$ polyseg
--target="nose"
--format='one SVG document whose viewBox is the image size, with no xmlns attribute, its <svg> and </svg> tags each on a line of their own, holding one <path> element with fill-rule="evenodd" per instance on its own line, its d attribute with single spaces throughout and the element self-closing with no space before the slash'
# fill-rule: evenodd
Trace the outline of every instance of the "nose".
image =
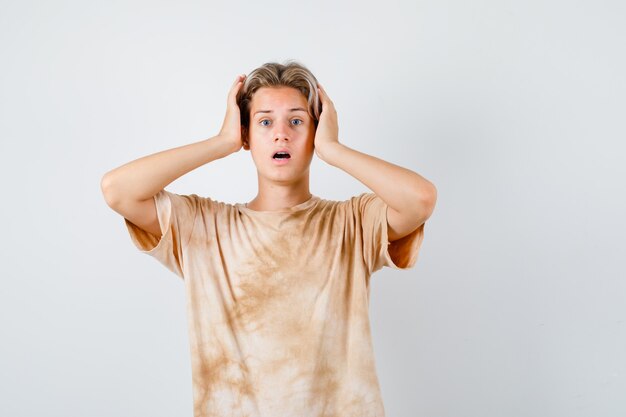
<svg viewBox="0 0 626 417">
<path fill-rule="evenodd" d="M 276 123 L 275 126 L 276 128 L 274 132 L 274 141 L 278 141 L 282 139 L 286 141 L 290 140 L 289 139 L 289 135 L 286 133 L 288 130 L 288 126 L 286 123 L 282 122 L 283 123 Z"/>
<path fill-rule="evenodd" d="M 277 143 L 282 141 L 287 142 L 289 141 L 288 137 L 284 135 L 275 135 L 275 139 L 274 139 Z"/>
</svg>

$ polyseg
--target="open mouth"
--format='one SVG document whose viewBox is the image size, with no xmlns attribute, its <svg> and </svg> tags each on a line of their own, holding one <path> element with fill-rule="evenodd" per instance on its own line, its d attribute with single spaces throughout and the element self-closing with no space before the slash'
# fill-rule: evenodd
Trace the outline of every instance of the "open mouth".
<svg viewBox="0 0 626 417">
<path fill-rule="evenodd" d="M 290 155 L 288 152 L 284 152 L 280 151 L 282 152 L 277 152 L 273 155 L 273 159 L 290 159 L 291 156 Z"/>
</svg>

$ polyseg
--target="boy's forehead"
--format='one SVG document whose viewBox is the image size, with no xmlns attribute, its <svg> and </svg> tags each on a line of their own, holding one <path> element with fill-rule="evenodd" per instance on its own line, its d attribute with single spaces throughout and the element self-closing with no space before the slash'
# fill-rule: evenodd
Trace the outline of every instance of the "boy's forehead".
<svg viewBox="0 0 626 417">
<path fill-rule="evenodd" d="M 304 95 L 297 89 L 290 87 L 262 87 L 253 94 L 251 105 L 251 110 L 268 110 L 286 108 L 290 108 L 296 106 L 302 106 L 306 108 L 307 104 L 307 101 Z"/>
</svg>

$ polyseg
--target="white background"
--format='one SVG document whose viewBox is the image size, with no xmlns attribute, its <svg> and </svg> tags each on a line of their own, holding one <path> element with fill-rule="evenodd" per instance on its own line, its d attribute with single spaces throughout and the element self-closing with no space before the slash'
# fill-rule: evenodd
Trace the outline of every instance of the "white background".
<svg viewBox="0 0 626 417">
<path fill-rule="evenodd" d="M 105 204 L 99 185 L 104 173 L 135 158 L 215 136 L 224 117 L 227 92 L 237 74 L 248 73 L 265 62 L 295 59 L 310 68 L 327 90 L 338 111 L 341 143 L 418 172 L 438 186 L 438 205 L 425 227 L 425 237 L 416 267 L 405 272 L 384 268 L 373 277 L 370 309 L 377 367 L 388 417 L 626 416 L 626 327 L 624 247 L 625 220 L 626 8 L 623 1 L 451 1 L 319 2 L 1 1 L 0 6 L 0 171 L 2 182 L 2 289 L 0 293 L 0 416 L 192 416 L 191 373 L 182 280 L 133 247 L 122 218 Z M 242 151 L 189 173 L 166 188 L 172 192 L 200 194 L 231 203 L 250 201 L 256 193 L 256 171 L 249 153 Z M 354 178 L 314 157 L 311 169 L 311 191 L 324 199 L 345 199 L 368 189 Z"/>
</svg>

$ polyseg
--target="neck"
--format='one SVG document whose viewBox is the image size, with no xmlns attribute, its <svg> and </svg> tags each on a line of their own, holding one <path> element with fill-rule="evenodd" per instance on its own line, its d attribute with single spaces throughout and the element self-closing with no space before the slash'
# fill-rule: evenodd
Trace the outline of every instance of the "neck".
<svg viewBox="0 0 626 417">
<path fill-rule="evenodd" d="M 287 184 L 273 183 L 263 183 L 260 179 L 257 196 L 253 200 L 246 204 L 249 209 L 260 211 L 275 211 L 284 210 L 305 202 L 310 199 L 312 195 L 309 189 L 308 175 L 301 180 L 294 183 Z"/>
</svg>

